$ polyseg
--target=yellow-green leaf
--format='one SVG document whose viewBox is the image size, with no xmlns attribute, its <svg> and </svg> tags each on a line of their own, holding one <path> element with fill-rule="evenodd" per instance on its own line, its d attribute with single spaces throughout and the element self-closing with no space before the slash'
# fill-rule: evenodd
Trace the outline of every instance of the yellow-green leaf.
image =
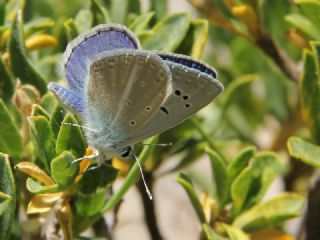
<svg viewBox="0 0 320 240">
<path fill-rule="evenodd" d="M 185 37 L 189 28 L 190 22 L 190 15 L 186 13 L 177 13 L 168 16 L 163 19 L 156 24 L 152 29 L 154 33 L 148 38 L 142 42 L 143 48 L 150 50 L 163 50 L 174 51 L 179 45 Z"/>
</svg>

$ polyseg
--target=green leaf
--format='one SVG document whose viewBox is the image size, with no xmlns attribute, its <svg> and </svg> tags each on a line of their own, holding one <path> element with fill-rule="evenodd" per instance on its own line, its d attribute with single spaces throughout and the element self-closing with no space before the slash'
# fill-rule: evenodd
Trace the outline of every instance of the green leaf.
<svg viewBox="0 0 320 240">
<path fill-rule="evenodd" d="M 56 97 L 54 96 L 52 92 L 49 92 L 47 93 L 42 97 L 41 102 L 41 106 L 46 110 L 49 115 L 53 115 L 52 114 L 57 103 Z"/>
<path fill-rule="evenodd" d="M 202 206 L 198 197 L 193 186 L 191 181 L 185 174 L 181 173 L 176 176 L 176 178 L 177 182 L 184 188 L 194 208 L 201 223 L 206 223 L 206 221 L 205 214 L 204 214 Z"/>
<path fill-rule="evenodd" d="M 9 102 L 11 99 L 14 92 L 14 84 L 15 86 L 14 80 L 11 75 L 10 75 L 3 62 L 2 58 L 1 56 L 0 63 L 0 74 L 1 78 L 0 85 L 0 98 L 2 98 L 5 102 Z"/>
<path fill-rule="evenodd" d="M 151 19 L 154 15 L 154 12 L 148 12 L 139 16 L 130 24 L 129 28 L 137 34 L 141 33 L 142 31 L 146 30 L 147 27 Z"/>
<path fill-rule="evenodd" d="M 125 23 L 126 18 L 129 7 L 129 5 L 128 1 L 131 1 L 129 0 L 111 0 L 111 8 L 110 13 L 112 21 L 112 22 L 121 23 Z"/>
<path fill-rule="evenodd" d="M 37 153 L 39 157 L 44 165 L 47 171 L 50 172 L 50 163 L 52 159 L 56 156 L 55 147 L 55 143 L 51 129 L 51 128 L 47 119 L 43 116 L 29 116 L 27 119 L 29 123 L 29 125 L 30 133 L 33 144 L 37 151 Z"/>
<path fill-rule="evenodd" d="M 228 238 L 223 237 L 219 235 L 216 233 L 215 232 L 208 224 L 203 224 L 202 227 L 206 237 L 209 240 L 228 240 Z"/>
<path fill-rule="evenodd" d="M 53 133 L 55 137 L 56 138 L 57 138 L 60 130 L 61 124 L 62 123 L 65 116 L 65 112 L 61 105 L 57 102 L 54 108 L 49 122 Z"/>
<path fill-rule="evenodd" d="M 196 144 L 192 145 L 192 151 L 190 148 L 189 150 L 186 154 L 175 167 L 170 170 L 170 172 L 176 172 L 188 166 L 198 159 L 199 157 L 203 155 L 204 149 L 208 145 L 204 142 L 200 143 L 197 142 Z"/>
<path fill-rule="evenodd" d="M 249 166 L 243 170 L 240 174 L 233 182 L 231 186 L 231 197 L 233 202 L 231 215 L 233 217 L 239 214 L 243 208 L 248 197 L 251 185 L 254 180 L 254 175 L 253 171 L 252 166 Z"/>
<path fill-rule="evenodd" d="M 3 206 L 4 202 L 1 203 L 2 207 L 6 207 L 1 210 L 3 214 L 0 214 L 0 239 L 4 240 L 9 238 L 12 223 L 14 219 L 16 207 L 17 206 L 16 201 L 16 194 L 15 181 L 8 156 L 7 154 L 0 153 L 0 186 L 1 196 L 2 200 L 6 194 L 8 196 L 6 201 L 10 201 L 4 204 L 7 206 Z"/>
<path fill-rule="evenodd" d="M 232 184 L 231 189 L 231 196 L 234 203 L 232 211 L 233 216 L 237 215 L 244 210 L 249 208 L 261 200 L 271 184 L 275 178 L 281 171 L 281 167 L 279 162 L 277 158 L 273 153 L 266 152 L 258 155 L 253 159 L 251 165 L 241 172 L 241 174 L 235 180 Z"/>
<path fill-rule="evenodd" d="M 155 12 L 155 16 L 156 20 L 159 20 L 163 18 L 167 12 L 167 4 L 168 6 L 167 0 L 152 0 L 150 1 L 151 5 L 151 11 L 153 11 Z"/>
<path fill-rule="evenodd" d="M 111 22 L 108 11 L 103 5 L 100 0 L 91 0 L 91 11 L 93 19 L 92 20 L 92 25 L 95 26 L 99 24 L 103 24 Z"/>
<path fill-rule="evenodd" d="M 228 178 L 227 173 L 227 169 L 225 161 L 214 151 L 208 148 L 207 147 L 206 151 L 210 158 L 211 168 L 212 173 L 214 180 L 215 188 L 217 192 L 218 199 L 221 207 L 222 209 L 226 200 L 227 194 L 227 183 L 228 185 L 227 178 Z"/>
<path fill-rule="evenodd" d="M 74 32 L 73 36 L 75 37 L 79 35 L 79 33 L 81 33 L 88 30 L 92 27 L 92 20 L 93 16 L 92 15 L 91 9 L 83 9 L 79 11 L 74 20 L 75 25 L 78 33 Z"/>
<path fill-rule="evenodd" d="M 248 88 L 250 84 L 251 84 L 256 80 L 258 79 L 258 75 L 254 74 L 248 74 L 238 78 L 230 83 L 225 90 L 224 93 L 221 98 L 222 103 L 224 111 L 225 112 L 232 103 L 236 103 L 237 101 L 237 97 L 241 96 L 241 94 L 239 94 L 243 89 Z"/>
<path fill-rule="evenodd" d="M 198 60 L 202 58 L 204 51 L 205 46 L 207 42 L 208 36 L 208 21 L 203 19 L 195 19 L 197 20 L 192 20 L 188 31 L 186 36 L 183 41 L 180 45 L 177 52 L 192 56 L 193 58 Z"/>
<path fill-rule="evenodd" d="M 64 25 L 64 30 L 65 30 L 68 41 L 71 41 L 79 35 L 79 32 L 76 25 L 75 26 L 74 20 L 70 18 L 71 19 L 69 19 L 65 21 L 63 27 Z"/>
<path fill-rule="evenodd" d="M 32 109 L 31 116 L 44 116 L 48 121 L 50 117 L 47 111 L 39 105 L 37 104 L 33 104 Z"/>
<path fill-rule="evenodd" d="M 273 227 L 277 226 L 287 220 L 291 218 L 297 217 L 301 215 L 303 209 L 304 203 L 304 198 L 298 194 L 292 193 L 284 193 L 266 202 L 257 205 L 242 214 L 233 222 L 233 226 L 239 228 L 243 229 L 245 231 L 252 231 L 269 227 Z"/>
<path fill-rule="evenodd" d="M 34 67 L 30 60 L 28 59 L 24 43 L 23 32 L 23 25 L 22 14 L 21 10 L 19 10 L 14 20 L 12 25 L 11 32 L 8 45 L 8 51 L 10 54 L 10 59 L 12 70 L 16 77 L 17 77 L 24 83 L 29 83 L 33 85 L 43 94 L 47 91 L 46 81 L 44 79 Z"/>
<path fill-rule="evenodd" d="M 0 2 L 0 24 L 1 26 L 4 25 L 5 20 L 6 6 L 6 1 L 2 0 Z"/>
<path fill-rule="evenodd" d="M 1 98 L 0 100 L 0 151 L 6 153 L 15 158 L 19 158 L 22 156 L 23 150 L 23 140 L 18 128 L 15 123 L 11 115 Z"/>
<path fill-rule="evenodd" d="M 251 158 L 253 158 L 254 155 L 256 151 L 256 147 L 248 147 L 242 151 L 232 160 L 228 166 L 227 170 L 228 176 L 228 180 L 231 184 L 239 175 L 248 165 Z"/>
<path fill-rule="evenodd" d="M 122 199 L 125 193 L 129 190 L 132 185 L 134 185 L 138 178 L 139 170 L 138 164 L 136 162 L 131 168 L 125 179 L 124 179 L 123 183 L 120 188 L 117 192 L 113 194 L 106 204 L 101 212 L 102 213 L 107 212 L 115 207 Z M 145 146 L 142 151 L 138 158 L 141 165 L 143 166 L 146 161 L 150 158 L 153 151 L 154 147 L 153 147 L 157 140 L 157 137 L 152 137 L 147 142 L 147 144 L 151 144 L 149 146 Z"/>
<path fill-rule="evenodd" d="M 306 50 L 303 57 L 304 66 L 300 86 L 301 100 L 302 110 L 303 116 L 311 131 L 313 137 L 316 143 L 320 143 L 320 97 L 319 99 L 320 93 L 320 89 L 319 85 L 320 83 L 320 79 L 318 73 L 320 68 L 316 63 L 316 57 L 310 51 Z"/>
<path fill-rule="evenodd" d="M 65 189 L 61 186 L 57 184 L 49 185 L 50 186 L 45 186 L 40 183 L 32 178 L 28 178 L 26 182 L 26 187 L 28 190 L 30 192 L 34 194 L 51 193 L 59 192 Z"/>
<path fill-rule="evenodd" d="M 249 236 L 242 231 L 241 229 L 237 228 L 234 227 L 227 224 L 221 224 L 218 226 L 220 226 L 224 229 L 231 240 L 250 240 Z"/>
<path fill-rule="evenodd" d="M 81 193 L 77 194 L 75 204 L 77 212 L 80 216 L 87 217 L 93 216 L 101 211 L 104 205 L 106 192 L 105 194 L 105 189 L 101 189 L 103 190 L 98 191 L 94 194 L 90 195 L 86 195 L 82 194 Z"/>
<path fill-rule="evenodd" d="M 73 155 L 69 152 L 65 151 L 59 155 L 52 160 L 51 163 L 51 175 L 54 181 L 59 185 L 63 186 L 67 186 L 74 182 L 74 180 L 76 177 L 79 170 L 79 164 L 71 164 L 71 162 L 75 159 Z"/>
<path fill-rule="evenodd" d="M 293 25 L 313 39 L 320 39 L 320 31 L 317 25 L 315 24 L 306 17 L 305 17 L 302 15 L 295 13 L 291 14 L 290 14 L 285 17 L 286 20 Z"/>
<path fill-rule="evenodd" d="M 7 208 L 12 199 L 13 198 L 9 195 L 5 193 L 1 192 L 0 193 L 0 216 L 2 215 Z"/>
<path fill-rule="evenodd" d="M 127 3 L 129 4 L 128 7 L 128 13 L 133 13 L 139 15 L 140 15 L 141 11 L 141 1 L 139 0 L 131 0 Z"/>
<path fill-rule="evenodd" d="M 65 125 L 64 123 L 78 124 L 77 120 L 75 118 L 72 114 L 68 113 L 65 117 L 59 131 L 56 144 L 56 150 L 57 154 L 59 154 L 66 150 L 69 151 L 77 158 L 84 156 L 86 149 L 86 145 L 84 137 L 79 127 L 75 126 Z"/>
<path fill-rule="evenodd" d="M 87 171 L 84 172 L 79 182 L 80 189 L 81 193 L 89 195 L 90 194 L 95 194 L 99 189 L 108 187 L 116 180 L 118 173 L 118 169 L 115 168 L 107 164 L 102 164 L 101 166 L 95 169 Z"/>
<path fill-rule="evenodd" d="M 304 16 L 305 16 L 309 19 L 317 26 L 319 26 L 320 24 L 320 2 L 317 0 L 295 0 L 295 3 L 298 4 L 302 11 Z"/>
<path fill-rule="evenodd" d="M 161 50 L 174 51 L 179 45 L 185 37 L 189 28 L 190 22 L 190 15 L 186 13 L 177 13 L 168 16 L 163 19 L 156 24 L 153 28 L 154 34 L 145 40 L 142 44 L 145 49 L 152 50 Z"/>
<path fill-rule="evenodd" d="M 29 21 L 27 21 L 29 22 L 24 24 L 24 31 L 25 37 L 28 37 L 38 32 L 42 32 L 47 31 L 53 28 L 56 22 L 51 19 L 47 18 L 38 17 L 33 20 Z"/>
<path fill-rule="evenodd" d="M 291 156 L 295 158 L 299 159 L 309 165 L 319 168 L 320 166 L 320 147 L 306 141 L 300 138 L 296 137 L 290 137 L 288 141 L 288 149 Z"/>
</svg>

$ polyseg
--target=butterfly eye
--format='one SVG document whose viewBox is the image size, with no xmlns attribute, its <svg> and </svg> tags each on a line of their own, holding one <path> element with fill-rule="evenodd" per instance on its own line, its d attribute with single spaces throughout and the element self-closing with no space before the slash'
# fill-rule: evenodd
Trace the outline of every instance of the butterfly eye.
<svg viewBox="0 0 320 240">
<path fill-rule="evenodd" d="M 125 157 L 124 158 L 129 156 L 132 149 L 129 145 L 128 147 L 127 147 L 122 151 L 121 156 L 121 157 Z"/>
</svg>

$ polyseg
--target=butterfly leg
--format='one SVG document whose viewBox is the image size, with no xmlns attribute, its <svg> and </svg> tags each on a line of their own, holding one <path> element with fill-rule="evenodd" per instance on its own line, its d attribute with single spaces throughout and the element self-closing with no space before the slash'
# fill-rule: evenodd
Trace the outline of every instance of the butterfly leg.
<svg viewBox="0 0 320 240">
<path fill-rule="evenodd" d="M 93 151 L 91 155 L 85 156 L 74 160 L 70 162 L 68 167 L 72 164 L 74 164 L 81 161 L 85 159 L 93 159 L 99 156 L 99 151 L 97 149 L 93 148 L 92 147 L 92 151 Z"/>
</svg>

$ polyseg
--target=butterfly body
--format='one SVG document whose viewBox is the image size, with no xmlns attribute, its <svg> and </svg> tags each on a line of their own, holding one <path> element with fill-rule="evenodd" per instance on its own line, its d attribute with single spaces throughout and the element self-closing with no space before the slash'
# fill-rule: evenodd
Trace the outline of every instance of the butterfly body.
<svg viewBox="0 0 320 240">
<path fill-rule="evenodd" d="M 176 125 L 198 111 L 207 104 L 223 90 L 222 84 L 216 80 L 217 73 L 214 69 L 203 63 L 194 60 L 187 56 L 158 51 L 151 51 L 141 50 L 139 42 L 132 32 L 123 26 L 115 24 L 109 25 L 99 25 L 86 33 L 82 34 L 69 44 L 64 55 L 64 62 L 66 77 L 68 81 L 69 89 L 51 82 L 48 87 L 57 97 L 63 105 L 79 116 L 85 127 L 85 133 L 88 143 L 109 159 L 114 156 L 132 158 L 133 152 L 130 146 L 151 136 L 162 132 Z"/>
</svg>

